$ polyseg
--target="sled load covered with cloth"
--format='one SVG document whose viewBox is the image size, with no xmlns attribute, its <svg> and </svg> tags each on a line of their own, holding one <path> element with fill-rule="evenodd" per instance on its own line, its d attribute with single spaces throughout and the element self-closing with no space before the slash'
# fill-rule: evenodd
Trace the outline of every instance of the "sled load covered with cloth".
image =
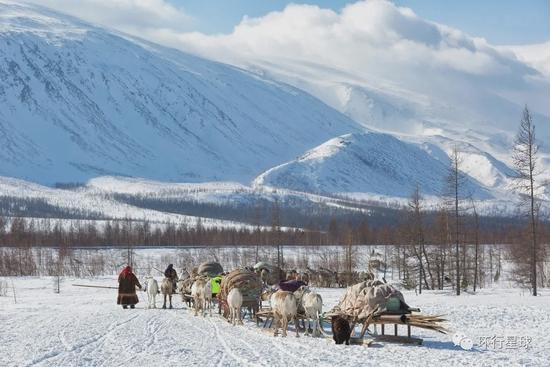
<svg viewBox="0 0 550 367">
<path fill-rule="evenodd" d="M 218 297 L 220 306 L 220 310 L 223 316 L 227 318 L 229 314 L 229 308 L 227 302 L 227 297 L 230 291 L 234 288 L 239 288 L 240 291 L 243 297 L 243 306 L 249 310 L 251 317 L 255 318 L 260 306 L 260 298 L 263 284 L 258 274 L 248 269 L 236 269 L 223 277 L 221 283 L 221 288 Z"/>
<path fill-rule="evenodd" d="M 442 324 L 445 320 L 440 315 L 434 316 L 422 315 L 419 309 L 410 307 L 405 301 L 402 293 L 392 285 L 376 280 L 371 280 L 356 284 L 347 288 L 345 293 L 341 298 L 338 304 L 329 312 L 324 317 L 340 316 L 348 320 L 353 330 L 357 324 L 363 325 L 359 337 L 363 338 L 370 325 L 381 325 L 381 335 L 374 335 L 369 332 L 375 340 L 391 342 L 398 342 L 414 344 L 421 344 L 423 339 L 411 338 L 411 327 L 417 327 L 443 333 L 448 333 Z M 385 327 L 389 324 L 394 324 L 394 335 L 385 335 Z M 398 325 L 404 325 L 407 329 L 407 337 L 398 335 Z"/>
<path fill-rule="evenodd" d="M 200 264 L 198 268 L 198 275 L 205 276 L 210 277 L 208 278 L 213 278 L 222 274 L 223 272 L 223 268 L 220 263 L 214 262 L 206 262 L 201 264 Z"/>
</svg>

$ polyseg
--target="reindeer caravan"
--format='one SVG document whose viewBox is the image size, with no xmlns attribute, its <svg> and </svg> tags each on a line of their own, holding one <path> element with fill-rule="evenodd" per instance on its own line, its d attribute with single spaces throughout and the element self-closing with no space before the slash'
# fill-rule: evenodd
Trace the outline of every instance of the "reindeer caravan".
<svg viewBox="0 0 550 367">
<path fill-rule="evenodd" d="M 373 341 L 392 342 L 412 344 L 422 344 L 422 339 L 411 337 L 411 328 L 416 327 L 443 333 L 448 331 L 441 324 L 446 321 L 440 316 L 421 315 L 419 309 L 408 306 L 401 292 L 391 285 L 376 279 L 369 265 L 369 272 L 349 272 L 339 273 L 322 268 L 316 272 L 309 268 L 305 274 L 294 271 L 285 273 L 287 280 L 279 282 L 276 287 L 267 288 L 261 296 L 262 301 L 269 302 L 269 307 L 262 308 L 257 314 L 259 320 L 264 317 L 263 328 L 272 327 L 275 337 L 282 328 L 282 335 L 286 336 L 289 323 L 293 323 L 296 337 L 300 330 L 315 337 L 326 334 L 323 328 L 323 319 L 330 319 L 333 338 L 337 344 L 369 344 Z M 323 303 L 321 295 L 310 289 L 307 284 L 306 279 L 315 285 L 321 287 L 340 287 L 349 285 L 337 305 L 327 313 L 322 313 Z M 278 268 L 260 262 L 255 267 L 265 286 L 271 286 L 277 283 L 275 279 L 283 274 Z M 406 326 L 407 336 L 398 335 L 399 325 Z M 394 325 L 394 335 L 385 334 L 387 325 Z M 356 326 L 361 326 L 361 332 L 356 336 Z M 377 331 L 377 325 L 381 325 L 381 335 Z M 370 332 L 369 326 L 374 327 L 374 332 Z M 365 338 L 368 331 L 369 337 Z"/>
<path fill-rule="evenodd" d="M 247 315 L 260 326 L 276 335 L 287 336 L 289 325 L 293 324 L 294 334 L 298 337 L 300 332 L 313 337 L 330 336 L 323 327 L 323 320 L 330 320 L 332 336 L 337 344 L 369 344 L 373 341 L 421 344 L 422 340 L 411 336 L 411 328 L 416 327 L 443 333 L 448 333 L 442 324 L 445 320 L 440 316 L 421 315 L 419 309 L 408 306 L 399 290 L 384 281 L 376 280 L 372 272 L 360 272 L 338 273 L 322 268 L 316 271 L 308 268 L 306 272 L 291 271 L 285 272 L 266 263 L 258 263 L 252 268 L 243 268 L 224 273 L 221 265 L 215 262 L 206 262 L 189 272 L 182 270 L 180 274 L 186 274 L 179 278 L 171 263 L 163 273 L 164 279 L 159 283 L 152 277 L 145 277 L 145 290 L 148 296 L 148 308 L 156 308 L 156 296 L 161 292 L 164 298 L 163 308 L 172 308 L 172 295 L 177 292 L 197 316 L 212 315 L 213 300 L 217 300 L 219 313 L 234 325 L 243 325 L 243 316 Z M 141 289 L 141 285 L 129 266 L 119 274 L 119 295 L 116 302 L 126 308 L 134 308 L 138 301 L 136 287 Z M 337 305 L 328 312 L 323 313 L 323 297 L 308 286 L 329 287 L 341 287 L 344 281 L 348 286 Z M 398 335 L 398 326 L 406 327 L 406 336 Z M 393 335 L 386 334 L 387 325 L 393 325 Z M 381 325 L 381 335 L 377 331 L 377 325 Z M 372 325 L 374 332 L 369 329 Z"/>
</svg>

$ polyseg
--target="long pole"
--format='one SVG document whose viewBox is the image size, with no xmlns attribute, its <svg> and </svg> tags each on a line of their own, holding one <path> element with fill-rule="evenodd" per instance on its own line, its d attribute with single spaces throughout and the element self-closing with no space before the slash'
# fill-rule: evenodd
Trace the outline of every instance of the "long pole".
<svg viewBox="0 0 550 367">
<path fill-rule="evenodd" d="M 14 301 L 14 304 L 17 304 L 16 293 L 15 287 L 14 285 L 13 278 L 11 282 L 12 284 L 12 289 Z"/>
<path fill-rule="evenodd" d="M 72 284 L 72 286 L 81 287 L 97 288 L 112 289 L 118 289 L 118 287 L 106 286 L 87 285 L 76 284 Z"/>
</svg>

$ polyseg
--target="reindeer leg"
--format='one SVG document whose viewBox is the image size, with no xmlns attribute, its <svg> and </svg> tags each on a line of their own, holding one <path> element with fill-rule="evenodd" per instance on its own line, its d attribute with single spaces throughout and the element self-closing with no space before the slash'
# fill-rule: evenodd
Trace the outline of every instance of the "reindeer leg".
<svg viewBox="0 0 550 367">
<path fill-rule="evenodd" d="M 169 297 L 169 304 L 170 302 L 169 308 L 171 309 L 173 308 L 172 303 L 172 294 L 170 294 Z"/>
<path fill-rule="evenodd" d="M 273 322 L 272 322 L 274 325 L 274 336 L 276 337 L 278 333 L 278 327 L 279 321 L 278 317 L 274 316 L 273 318 Z"/>
<path fill-rule="evenodd" d="M 318 317 L 314 319 L 314 337 L 319 337 L 321 333 L 320 330 L 320 322 Z"/>
<path fill-rule="evenodd" d="M 289 324 L 288 316 L 284 316 L 282 320 L 282 336 L 285 337 L 287 336 L 288 322 Z"/>
<path fill-rule="evenodd" d="M 165 309 L 166 309 L 166 299 L 167 295 L 165 294 L 163 294 L 163 304 L 162 308 Z"/>
</svg>

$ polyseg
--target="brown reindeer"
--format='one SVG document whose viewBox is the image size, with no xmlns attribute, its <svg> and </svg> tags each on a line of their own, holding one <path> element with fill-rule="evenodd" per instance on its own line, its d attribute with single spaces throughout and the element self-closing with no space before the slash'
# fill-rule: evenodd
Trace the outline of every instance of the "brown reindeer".
<svg viewBox="0 0 550 367">
<path fill-rule="evenodd" d="M 344 344 L 349 345 L 351 334 L 351 328 L 349 322 L 344 318 L 340 316 L 333 316 L 331 320 L 331 326 L 334 340 L 336 344 Z"/>
</svg>

